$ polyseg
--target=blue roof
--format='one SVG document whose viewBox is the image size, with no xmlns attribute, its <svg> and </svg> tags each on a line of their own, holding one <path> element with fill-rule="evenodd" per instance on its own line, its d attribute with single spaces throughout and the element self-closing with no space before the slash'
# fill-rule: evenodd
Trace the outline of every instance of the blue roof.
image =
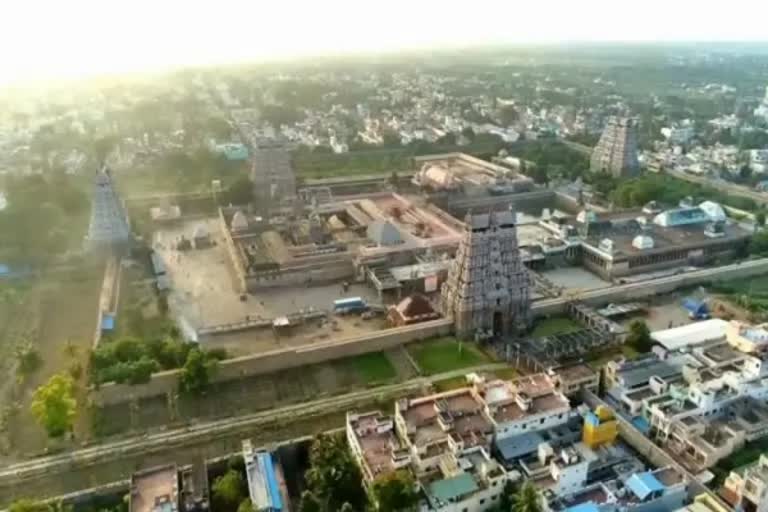
<svg viewBox="0 0 768 512">
<path fill-rule="evenodd" d="M 0 275 L 5 276 L 9 275 L 11 272 L 10 268 L 8 265 L 4 264 L 0 264 Z"/>
<path fill-rule="evenodd" d="M 644 500 L 652 493 L 665 490 L 665 488 L 659 481 L 650 471 L 645 471 L 647 472 L 633 474 L 626 482 L 625 484 L 639 499 Z"/>
<path fill-rule="evenodd" d="M 115 326 L 115 315 L 108 313 L 103 313 L 101 320 L 101 331 L 110 331 L 114 330 Z"/>
<path fill-rule="evenodd" d="M 276 476 L 271 454 L 265 453 L 260 456 L 266 478 L 269 497 L 273 510 L 282 510 L 282 498 Z"/>
<path fill-rule="evenodd" d="M 685 298 L 682 302 L 682 306 L 687 310 L 693 313 L 699 313 L 708 311 L 707 303 L 703 300 L 699 300 L 694 298 Z"/>
<path fill-rule="evenodd" d="M 564 510 L 564 512 L 599 512 L 599 508 L 596 504 L 592 502 L 587 502 L 589 503 L 584 503 L 570 507 Z"/>
<path fill-rule="evenodd" d="M 476 492 L 479 488 L 474 478 L 468 473 L 462 473 L 454 477 L 436 481 L 430 484 L 428 494 L 436 499 L 438 503 L 444 504 L 452 502 L 462 497 Z"/>
<path fill-rule="evenodd" d="M 641 433 L 646 434 L 650 431 L 650 424 L 647 419 L 641 416 L 637 416 L 632 418 L 631 422 L 634 427 L 638 429 Z"/>
<path fill-rule="evenodd" d="M 528 432 L 523 434 L 506 438 L 496 441 L 496 447 L 505 461 L 518 458 L 536 452 L 538 445 L 544 442 L 543 436 L 536 432 Z"/>
</svg>

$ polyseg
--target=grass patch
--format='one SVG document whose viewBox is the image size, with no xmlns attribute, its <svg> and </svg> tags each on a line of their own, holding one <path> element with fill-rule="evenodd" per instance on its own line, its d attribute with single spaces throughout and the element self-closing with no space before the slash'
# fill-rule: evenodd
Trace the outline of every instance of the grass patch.
<svg viewBox="0 0 768 512">
<path fill-rule="evenodd" d="M 460 376 L 456 377 L 453 377 L 433 382 L 433 386 L 437 392 L 443 392 L 461 388 L 468 386 L 467 380 L 465 376 Z"/>
<path fill-rule="evenodd" d="M 386 355 L 381 352 L 373 352 L 344 359 L 344 365 L 352 369 L 367 383 L 385 381 L 393 379 L 397 376 L 396 370 Z"/>
<path fill-rule="evenodd" d="M 557 334 L 562 334 L 577 331 L 583 328 L 579 323 L 568 317 L 551 317 L 553 318 L 544 319 L 536 322 L 534 329 L 531 335 L 534 339 Z"/>
<path fill-rule="evenodd" d="M 490 362 L 490 358 L 479 349 L 475 344 L 468 342 L 459 343 L 454 337 L 444 337 L 409 345 L 407 349 L 425 375 L 432 375 L 447 372 Z"/>
<path fill-rule="evenodd" d="M 520 376 L 520 375 L 517 369 L 510 367 L 509 368 L 505 368 L 493 371 L 492 373 L 498 378 L 504 380 L 511 380 L 516 378 Z"/>
</svg>

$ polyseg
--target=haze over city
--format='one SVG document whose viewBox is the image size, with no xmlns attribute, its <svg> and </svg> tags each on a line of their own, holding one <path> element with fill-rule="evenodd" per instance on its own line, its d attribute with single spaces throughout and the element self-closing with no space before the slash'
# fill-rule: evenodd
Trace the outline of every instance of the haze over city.
<svg viewBox="0 0 768 512">
<path fill-rule="evenodd" d="M 261 2 L 235 0 L 190 2 L 138 0 L 128 6 L 89 0 L 52 1 L 35 0 L 26 2 L 7 2 L 3 7 L 4 26 L 0 38 L 0 83 L 57 78 L 69 78 L 108 73 L 170 69 L 184 66 L 280 59 L 295 56 L 357 53 L 497 44 L 523 44 L 624 41 L 660 42 L 679 41 L 757 41 L 766 39 L 764 20 L 768 17 L 768 5 L 758 0 L 735 0 L 727 4 L 689 0 L 649 0 L 631 8 L 606 0 L 519 2 L 480 0 L 462 6 L 443 2 L 395 0 L 378 4 L 348 0 Z"/>
<path fill-rule="evenodd" d="M 2 1 L 0 36 L 0 510 L 11 512 L 768 512 L 768 49 L 767 2 L 621 1 L 466 2 L 406 1 L 147 1 Z"/>
</svg>

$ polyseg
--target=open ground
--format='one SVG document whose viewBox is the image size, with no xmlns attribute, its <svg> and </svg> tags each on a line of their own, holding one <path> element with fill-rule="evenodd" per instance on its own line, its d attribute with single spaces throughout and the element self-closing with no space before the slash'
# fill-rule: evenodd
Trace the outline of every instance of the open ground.
<svg viewBox="0 0 768 512">
<path fill-rule="evenodd" d="M 79 396 L 84 399 L 85 376 L 88 358 L 96 326 L 96 314 L 103 269 L 102 265 L 86 266 L 74 272 L 58 272 L 45 275 L 28 282 L 18 304 L 0 306 L 5 313 L 3 351 L 11 346 L 17 336 L 21 336 L 34 347 L 40 357 L 40 366 L 25 378 L 11 384 L 16 386 L 9 412 L 4 447 L 4 455 L 15 457 L 38 453 L 45 448 L 47 442 L 45 432 L 37 424 L 31 414 L 29 408 L 34 390 L 56 373 L 65 372 L 79 373 L 74 369 L 80 367 Z M 79 421 L 76 426 L 76 435 L 88 435 L 88 421 Z M 18 377 L 11 371 L 2 373 L 6 383 Z"/>
</svg>

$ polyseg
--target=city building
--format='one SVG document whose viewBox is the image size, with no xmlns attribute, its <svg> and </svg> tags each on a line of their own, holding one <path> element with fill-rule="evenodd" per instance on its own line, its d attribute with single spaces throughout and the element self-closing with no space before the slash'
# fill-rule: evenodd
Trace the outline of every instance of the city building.
<svg viewBox="0 0 768 512">
<path fill-rule="evenodd" d="M 248 487 L 249 495 L 254 512 L 282 512 L 288 510 L 287 503 L 287 493 L 282 473 L 269 452 L 254 450 L 250 440 L 244 440 L 242 444 Z"/>
<path fill-rule="evenodd" d="M 612 117 L 608 121 L 599 141 L 592 153 L 590 167 L 593 172 L 605 172 L 617 177 L 636 176 L 639 171 L 637 129 L 638 121 L 633 118 L 622 118 Z"/>
<path fill-rule="evenodd" d="M 179 508 L 179 486 L 178 473 L 176 465 L 169 465 L 147 469 L 134 473 L 131 478 L 128 505 L 128 512 L 177 512 Z"/>
<path fill-rule="evenodd" d="M 768 85 L 765 91 L 765 95 L 761 103 L 754 111 L 754 116 L 762 119 L 766 122 L 768 122 Z"/>
<path fill-rule="evenodd" d="M 530 322 L 530 277 L 522 262 L 517 243 L 515 216 L 511 210 L 486 214 L 466 215 L 464 233 L 459 245 L 455 259 L 441 291 L 441 306 L 443 314 L 454 319 L 457 334 L 466 336 L 481 333 L 506 334 L 526 329 Z"/>
<path fill-rule="evenodd" d="M 649 215 L 641 210 L 599 214 L 590 210 L 584 210 L 576 217 L 575 222 L 568 222 L 568 232 L 576 232 L 581 248 L 581 261 L 584 266 L 598 275 L 609 280 L 635 274 L 652 272 L 674 267 L 693 265 L 700 266 L 713 259 L 733 257 L 745 249 L 752 234 L 735 224 L 727 222 L 721 206 L 711 202 L 704 202 L 697 206 L 682 206 Z"/>
<path fill-rule="evenodd" d="M 724 482 L 721 493 L 724 499 L 737 510 L 741 510 L 745 512 L 768 512 L 768 455 L 763 454 L 755 463 L 737 469 L 731 472 Z"/>
<path fill-rule="evenodd" d="M 768 395 L 768 362 L 755 355 L 735 349 L 729 342 L 720 339 L 696 345 L 680 344 L 678 351 L 666 351 L 663 360 L 654 355 L 632 361 L 616 361 L 607 363 L 605 372 L 608 400 L 639 429 L 648 433 L 683 465 L 695 473 L 711 467 L 747 443 L 768 434 L 768 406 L 764 403 Z M 745 329 L 736 327 L 734 332 L 741 338 Z"/>
<path fill-rule="evenodd" d="M 91 249 L 119 249 L 127 247 L 131 240 L 131 233 L 127 217 L 121 201 L 114 186 L 110 171 L 107 167 L 103 167 L 95 176 L 92 197 L 92 203 L 89 227 L 86 239 L 86 246 Z"/>
<path fill-rule="evenodd" d="M 676 512 L 731 512 L 730 508 L 721 504 L 721 502 L 712 496 L 706 493 L 695 496 L 693 503 L 676 510 Z"/>
<path fill-rule="evenodd" d="M 676 125 L 662 128 L 661 133 L 667 141 L 673 144 L 688 144 L 695 135 L 695 131 L 693 123 L 689 120 L 685 120 Z"/>
</svg>

